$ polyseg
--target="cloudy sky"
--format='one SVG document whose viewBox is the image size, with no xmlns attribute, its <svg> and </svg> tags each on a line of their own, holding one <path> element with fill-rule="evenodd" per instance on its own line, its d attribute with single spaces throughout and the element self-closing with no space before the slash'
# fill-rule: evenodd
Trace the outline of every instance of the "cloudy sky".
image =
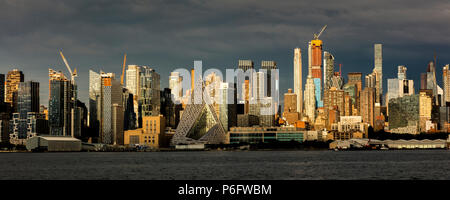
<svg viewBox="0 0 450 200">
<path fill-rule="evenodd" d="M 293 88 L 293 48 L 300 47 L 303 51 L 303 66 L 307 66 L 307 44 L 325 23 L 328 27 L 321 37 L 324 42 L 324 49 L 334 54 L 337 63 L 341 63 L 343 73 L 352 72 L 370 73 L 373 67 L 373 43 L 383 43 L 383 70 L 384 78 L 396 78 L 397 65 L 406 65 L 408 69 L 408 78 L 414 79 L 417 92 L 419 85 L 420 73 L 425 71 L 427 63 L 437 54 L 437 79 L 442 86 L 442 66 L 450 62 L 450 3 L 446 0 L 441 1 L 405 0 L 349 1 L 345 0 L 311 1 L 288 0 L 284 1 L 249 0 L 198 0 L 178 1 L 166 0 L 162 1 L 68 0 L 0 0 L 0 72 L 5 74 L 11 69 L 16 68 L 24 71 L 25 80 L 39 81 L 41 90 L 41 103 L 47 105 L 48 101 L 48 67 L 66 72 L 64 64 L 57 52 L 62 49 L 72 68 L 78 68 L 79 97 L 82 101 L 87 102 L 88 96 L 88 70 L 113 72 L 120 76 L 124 53 L 127 53 L 127 64 L 149 65 L 161 74 L 161 87 L 168 87 L 168 78 L 170 71 L 179 68 L 192 68 L 194 60 L 203 60 L 203 68 L 215 67 L 221 69 L 236 67 L 238 59 L 252 59 L 258 69 L 262 60 L 275 60 L 280 70 L 280 88 L 283 94 L 288 88 Z M 303 68 L 303 73 L 306 78 L 307 69 Z M 385 79 L 383 90 L 387 91 Z"/>
</svg>

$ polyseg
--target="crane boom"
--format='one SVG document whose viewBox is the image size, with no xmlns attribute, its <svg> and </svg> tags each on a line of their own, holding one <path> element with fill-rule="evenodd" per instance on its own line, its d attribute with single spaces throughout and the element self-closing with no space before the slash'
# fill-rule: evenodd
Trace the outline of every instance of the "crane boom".
<svg viewBox="0 0 450 200">
<path fill-rule="evenodd" d="M 73 78 L 73 74 L 71 69 L 69 65 L 62 52 L 60 50 L 60 54 L 68 70 L 70 74 L 71 78 Z"/>
<path fill-rule="evenodd" d="M 122 68 L 121 82 L 122 86 L 124 83 L 124 77 L 126 62 L 126 54 L 124 54 L 123 69 Z"/>
<path fill-rule="evenodd" d="M 315 35 L 317 34 L 314 34 L 314 38 L 316 39 L 320 39 L 319 38 L 326 28 L 327 26 L 326 24 L 323 28 L 322 26 L 321 32 L 320 30 L 319 34 Z"/>
</svg>

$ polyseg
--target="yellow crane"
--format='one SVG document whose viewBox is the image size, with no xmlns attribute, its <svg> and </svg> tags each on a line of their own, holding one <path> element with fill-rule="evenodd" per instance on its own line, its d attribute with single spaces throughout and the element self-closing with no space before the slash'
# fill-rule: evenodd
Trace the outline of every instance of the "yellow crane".
<svg viewBox="0 0 450 200">
<path fill-rule="evenodd" d="M 326 29 L 327 25 L 324 25 L 326 26 L 322 27 L 321 31 L 317 34 L 314 34 L 314 40 L 318 40 L 321 35 L 324 31 Z"/>
<path fill-rule="evenodd" d="M 126 54 L 124 54 L 123 68 L 122 71 L 121 80 L 121 84 L 124 85 L 124 77 L 126 62 Z"/>
</svg>

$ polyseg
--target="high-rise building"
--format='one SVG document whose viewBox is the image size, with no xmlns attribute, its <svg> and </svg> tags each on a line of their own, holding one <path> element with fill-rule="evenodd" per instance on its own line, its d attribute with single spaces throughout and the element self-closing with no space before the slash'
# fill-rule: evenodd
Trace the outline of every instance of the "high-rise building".
<svg viewBox="0 0 450 200">
<path fill-rule="evenodd" d="M 349 107 L 347 112 L 347 108 L 345 116 L 354 115 L 354 116 L 358 116 L 359 114 L 359 98 L 357 95 L 357 88 L 356 84 L 352 83 L 348 83 L 344 85 L 343 89 L 346 94 L 346 99 L 348 95 L 348 98 L 350 98 L 345 100 L 350 102 L 346 102 L 346 106 L 348 105 Z M 348 103 L 350 104 L 347 104 Z"/>
<path fill-rule="evenodd" d="M 133 95 L 134 101 L 134 107 L 137 118 L 136 127 L 142 127 L 142 117 L 147 116 L 156 116 L 160 114 L 160 75 L 153 69 L 149 67 L 145 66 L 132 65 L 128 65 L 127 73 L 126 86 Z"/>
<path fill-rule="evenodd" d="M 360 113 L 364 122 L 369 124 L 373 127 L 374 126 L 375 114 L 375 96 L 376 92 L 375 88 L 367 87 L 366 86 L 361 93 L 360 98 Z"/>
<path fill-rule="evenodd" d="M 450 65 L 448 64 L 443 67 L 443 78 L 444 96 L 444 104 L 446 104 L 446 102 L 450 102 Z"/>
<path fill-rule="evenodd" d="M 237 126 L 237 116 L 236 91 L 233 85 L 234 84 L 222 82 L 223 83 L 220 83 L 219 93 L 220 91 L 219 100 L 219 112 L 218 116 L 225 131 L 229 131 L 231 127 L 233 127 Z"/>
<path fill-rule="evenodd" d="M 254 75 L 253 73 L 251 84 L 250 84 L 252 89 L 251 94 L 250 101 L 257 101 L 262 98 L 266 97 L 266 91 L 267 81 L 263 72 L 254 72 Z"/>
<path fill-rule="evenodd" d="M 49 130 L 48 126 L 48 122 L 45 118 L 45 115 L 43 114 L 33 112 L 29 112 L 25 118 L 20 120 L 19 113 L 14 113 L 12 118 L 9 123 L 10 127 L 10 133 L 9 137 L 10 139 L 10 143 L 16 145 L 20 144 L 22 145 L 26 145 L 26 141 L 30 138 L 39 135 L 47 135 Z"/>
<path fill-rule="evenodd" d="M 10 142 L 13 144 L 25 144 L 25 140 L 38 134 L 44 134 L 48 133 L 48 126 L 47 121 L 44 114 L 40 114 L 39 97 L 39 83 L 37 82 L 27 81 L 29 82 L 20 82 L 19 87 L 17 92 L 18 94 L 17 113 L 13 113 L 13 118 L 10 123 Z"/>
<path fill-rule="evenodd" d="M 323 84 L 322 75 L 322 40 L 316 39 L 309 41 L 308 48 L 308 59 L 309 57 L 308 64 L 309 72 L 308 77 L 310 74 L 313 81 L 315 92 L 314 94 L 316 107 L 323 107 L 322 94 L 322 82 Z"/>
<path fill-rule="evenodd" d="M 292 89 L 288 89 L 288 92 L 284 94 L 284 108 L 283 115 L 289 125 L 292 125 L 301 118 L 298 112 L 297 111 L 297 94 L 294 93 L 293 94 Z"/>
<path fill-rule="evenodd" d="M 128 69 L 126 71 L 126 87 L 133 95 L 134 112 L 136 113 L 136 116 L 139 112 L 139 104 L 140 88 L 139 90 L 140 82 L 140 75 L 139 77 L 140 71 L 140 66 L 136 65 L 128 65 Z M 138 117 L 136 117 L 136 127 L 139 127 Z"/>
<path fill-rule="evenodd" d="M 18 70 L 19 69 L 12 69 L 14 70 L 8 72 L 6 79 L 6 84 L 5 102 L 10 103 L 12 107 L 13 112 L 17 112 L 17 92 L 19 87 L 19 83 L 24 81 L 24 76 L 23 72 Z"/>
<path fill-rule="evenodd" d="M 344 116 L 345 114 L 345 94 L 343 90 L 338 89 L 334 87 L 329 88 L 331 89 L 325 90 L 324 95 L 324 101 L 325 115 L 327 115 L 329 109 L 330 110 L 331 110 L 336 107 L 340 114 L 340 116 Z"/>
<path fill-rule="evenodd" d="M 403 80 L 407 78 L 406 73 L 407 69 L 406 66 L 402 65 L 401 65 L 399 66 L 398 67 L 398 79 Z"/>
<path fill-rule="evenodd" d="M 135 125 L 135 117 L 133 100 L 133 94 L 127 89 L 122 86 L 119 80 L 116 80 L 114 73 L 105 73 L 103 72 L 97 73 L 90 70 L 90 117 L 90 126 L 93 131 L 97 131 L 99 142 L 107 144 L 124 144 L 124 137 L 123 135 L 124 129 L 128 130 L 136 128 Z"/>
<path fill-rule="evenodd" d="M 347 83 L 351 84 L 355 84 L 357 88 L 356 96 L 357 94 L 358 98 L 362 89 L 362 73 L 360 72 L 351 72 L 349 73 L 348 74 L 348 81 Z"/>
<path fill-rule="evenodd" d="M 324 51 L 324 63 L 323 61 L 324 69 L 324 90 L 326 90 L 332 87 L 332 80 L 331 80 L 334 74 L 335 69 L 334 68 L 334 56 L 330 53 L 326 51 Z"/>
<path fill-rule="evenodd" d="M 27 116 L 29 112 L 40 113 L 39 89 L 39 82 L 28 81 L 27 82 L 23 82 L 19 83 L 18 96 L 18 109 L 19 117 L 22 119 L 26 119 Z"/>
<path fill-rule="evenodd" d="M 312 74 L 309 74 L 306 81 L 304 95 L 305 114 L 310 122 L 314 122 L 315 118 L 315 111 L 316 107 L 315 96 L 315 88 L 314 81 L 311 75 Z"/>
<path fill-rule="evenodd" d="M 4 74 L 0 74 L 0 104 L 3 104 L 5 101 L 5 76 Z"/>
<path fill-rule="evenodd" d="M 340 72 L 335 72 L 331 79 L 331 87 L 334 87 L 340 90 L 343 88 L 344 83 L 344 79 L 341 75 Z"/>
<path fill-rule="evenodd" d="M 124 114 L 122 104 L 123 106 L 122 97 L 122 87 L 119 81 L 115 79 L 115 75 L 112 73 L 101 73 L 101 102 L 100 138 L 100 142 L 107 144 L 123 144 L 123 120 Z"/>
<path fill-rule="evenodd" d="M 80 132 L 75 132 L 76 126 L 78 126 L 79 122 L 74 122 L 80 119 L 74 119 L 79 115 L 75 100 L 76 102 L 76 85 L 72 84 L 61 72 L 56 72 L 55 70 L 49 69 L 49 85 L 50 89 L 49 106 L 49 120 L 50 134 L 57 136 L 69 136 L 76 137 L 80 135 Z M 81 131 L 79 128 L 77 131 Z"/>
<path fill-rule="evenodd" d="M 316 39 L 318 40 L 311 40 L 309 44 L 310 65 L 311 70 L 312 74 L 311 74 L 313 78 L 319 78 L 321 83 L 322 83 L 322 44 L 323 44 L 322 40 Z"/>
<path fill-rule="evenodd" d="M 275 87 L 275 80 L 272 75 L 272 70 L 276 70 L 277 69 L 277 65 L 275 61 L 262 61 L 261 64 L 261 68 L 265 74 L 267 86 L 266 84 L 266 95 L 267 97 L 271 97 L 272 95 L 272 87 Z"/>
<path fill-rule="evenodd" d="M 146 66 L 141 66 L 139 72 L 139 80 L 140 78 L 139 85 L 139 104 L 138 121 L 142 122 L 142 117 L 149 116 L 158 116 L 160 113 L 160 76 L 155 70 L 150 68 Z"/>
<path fill-rule="evenodd" d="M 432 91 L 430 90 L 420 90 L 419 95 L 419 128 L 420 132 L 427 132 L 427 125 L 426 127 L 427 122 L 431 122 L 432 114 Z"/>
<path fill-rule="evenodd" d="M 0 113 L 0 142 L 3 143 L 7 143 L 9 140 L 10 142 L 10 118 L 9 113 Z"/>
<path fill-rule="evenodd" d="M 136 128 L 136 114 L 134 111 L 133 95 L 127 88 L 123 88 L 123 94 L 122 92 L 123 97 L 121 98 L 123 98 L 122 103 L 123 101 L 124 117 L 124 130 L 132 130 Z"/>
<path fill-rule="evenodd" d="M 95 134 L 97 136 L 99 136 L 101 115 L 101 83 L 101 78 L 100 74 L 95 72 L 91 70 L 89 70 L 89 126 Z"/>
<path fill-rule="evenodd" d="M 253 61 L 249 60 L 239 60 L 238 63 L 238 69 L 242 69 L 245 72 L 250 69 L 254 69 L 254 65 Z"/>
<path fill-rule="evenodd" d="M 406 74 L 407 68 L 404 66 L 398 66 L 398 78 L 394 79 L 388 79 L 388 90 L 386 96 L 387 105 L 391 99 L 402 97 L 406 95 L 413 95 L 414 93 L 414 84 L 413 80 L 410 80 L 406 79 Z M 389 112 L 389 106 L 388 105 L 387 108 L 388 114 Z"/>
<path fill-rule="evenodd" d="M 397 98 L 393 99 L 388 102 L 390 111 L 389 118 L 388 117 L 389 125 L 389 130 L 393 133 L 404 133 L 417 134 L 419 125 L 419 94 L 414 94 L 416 95 L 411 95 Z"/>
<path fill-rule="evenodd" d="M 374 47 L 374 60 L 375 66 L 374 71 L 376 71 L 376 78 L 375 76 L 376 84 L 375 88 L 376 90 L 376 103 L 382 103 L 383 89 L 382 82 L 383 84 L 382 67 L 382 44 L 375 44 Z"/>
<path fill-rule="evenodd" d="M 436 72 L 435 63 L 432 61 L 430 61 L 427 68 L 427 77 L 426 82 L 427 88 L 425 89 L 431 89 L 433 92 L 434 103 L 435 102 L 437 106 L 438 105 L 438 101 L 437 97 L 438 95 L 436 77 Z"/>
<path fill-rule="evenodd" d="M 301 49 L 299 48 L 295 48 L 294 51 L 294 93 L 296 94 L 297 98 L 297 103 L 296 108 L 297 112 L 301 115 L 303 114 L 303 93 L 302 64 Z"/>
<path fill-rule="evenodd" d="M 251 82 L 253 78 L 252 77 L 254 70 L 254 65 L 253 61 L 249 60 L 238 60 L 238 69 L 240 69 L 244 72 L 248 71 L 248 75 L 245 75 L 245 80 L 244 78 L 243 82 L 238 82 L 237 84 L 242 87 L 242 93 L 238 94 L 239 104 L 244 104 L 244 114 L 248 114 L 250 109 L 250 99 L 253 91 L 252 87 Z"/>
<path fill-rule="evenodd" d="M 178 103 L 176 102 L 181 102 L 181 98 L 183 97 L 183 92 L 182 83 L 183 79 L 182 75 L 181 77 L 179 72 L 171 72 L 170 76 L 169 77 L 169 88 L 170 88 L 173 100 L 173 102 Z"/>
</svg>

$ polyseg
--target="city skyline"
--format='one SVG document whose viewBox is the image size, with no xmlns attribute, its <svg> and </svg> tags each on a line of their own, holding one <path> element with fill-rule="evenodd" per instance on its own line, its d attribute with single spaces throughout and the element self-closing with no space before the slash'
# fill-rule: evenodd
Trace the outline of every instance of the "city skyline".
<svg viewBox="0 0 450 200">
<path fill-rule="evenodd" d="M 438 85 L 442 85 L 442 67 L 449 62 L 447 30 L 448 6 L 442 1 L 406 4 L 398 3 L 389 3 L 389 8 L 365 2 L 352 3 L 353 8 L 328 2 L 314 3 L 285 2 L 281 3 L 229 2 L 219 5 L 215 2 L 204 4 L 198 2 L 170 3 L 162 7 L 156 2 L 142 5 L 137 2 L 132 1 L 122 6 L 113 2 L 59 2 L 55 4 L 47 1 L 39 2 L 6 1 L 1 7 L 5 20 L 3 21 L 5 29 L 0 32 L 3 37 L 0 55 L 0 73 L 5 74 L 10 70 L 16 68 L 24 72 L 25 81 L 38 81 L 41 88 L 48 88 L 48 68 L 59 70 L 67 74 L 64 64 L 58 54 L 58 50 L 63 50 L 71 66 L 78 69 L 78 96 L 82 102 L 88 102 L 88 90 L 89 70 L 111 72 L 120 76 L 123 52 L 128 54 L 128 64 L 145 65 L 156 70 L 161 76 L 161 88 L 168 88 L 168 78 L 171 71 L 177 68 L 192 68 L 194 60 L 204 60 L 204 69 L 212 67 L 221 69 L 236 68 L 239 59 L 252 59 L 258 68 L 262 60 L 275 60 L 280 71 L 280 89 L 281 94 L 293 87 L 292 65 L 293 49 L 298 46 L 302 49 L 303 85 L 305 85 L 307 73 L 307 43 L 325 23 L 329 26 L 321 38 L 324 42 L 323 50 L 335 55 L 335 64 L 342 64 L 343 75 L 349 72 L 360 72 L 364 75 L 369 74 L 373 68 L 373 43 L 383 43 L 383 86 L 387 85 L 386 79 L 397 77 L 397 66 L 404 65 L 408 68 L 409 78 L 418 84 L 421 77 L 417 74 L 424 72 L 429 61 L 433 60 L 434 52 L 437 56 L 436 77 Z M 47 105 L 48 90 L 41 89 L 40 104 Z M 171 11 L 182 13 L 191 13 L 190 17 L 182 17 Z M 220 6 L 223 10 L 217 13 L 211 10 Z M 306 10 L 312 8 L 318 11 L 316 15 Z M 25 20 L 35 13 L 32 23 Z M 399 7 L 409 12 L 397 12 Z M 411 26 L 418 23 L 422 26 Z M 411 13 L 423 13 L 417 15 Z"/>
</svg>

